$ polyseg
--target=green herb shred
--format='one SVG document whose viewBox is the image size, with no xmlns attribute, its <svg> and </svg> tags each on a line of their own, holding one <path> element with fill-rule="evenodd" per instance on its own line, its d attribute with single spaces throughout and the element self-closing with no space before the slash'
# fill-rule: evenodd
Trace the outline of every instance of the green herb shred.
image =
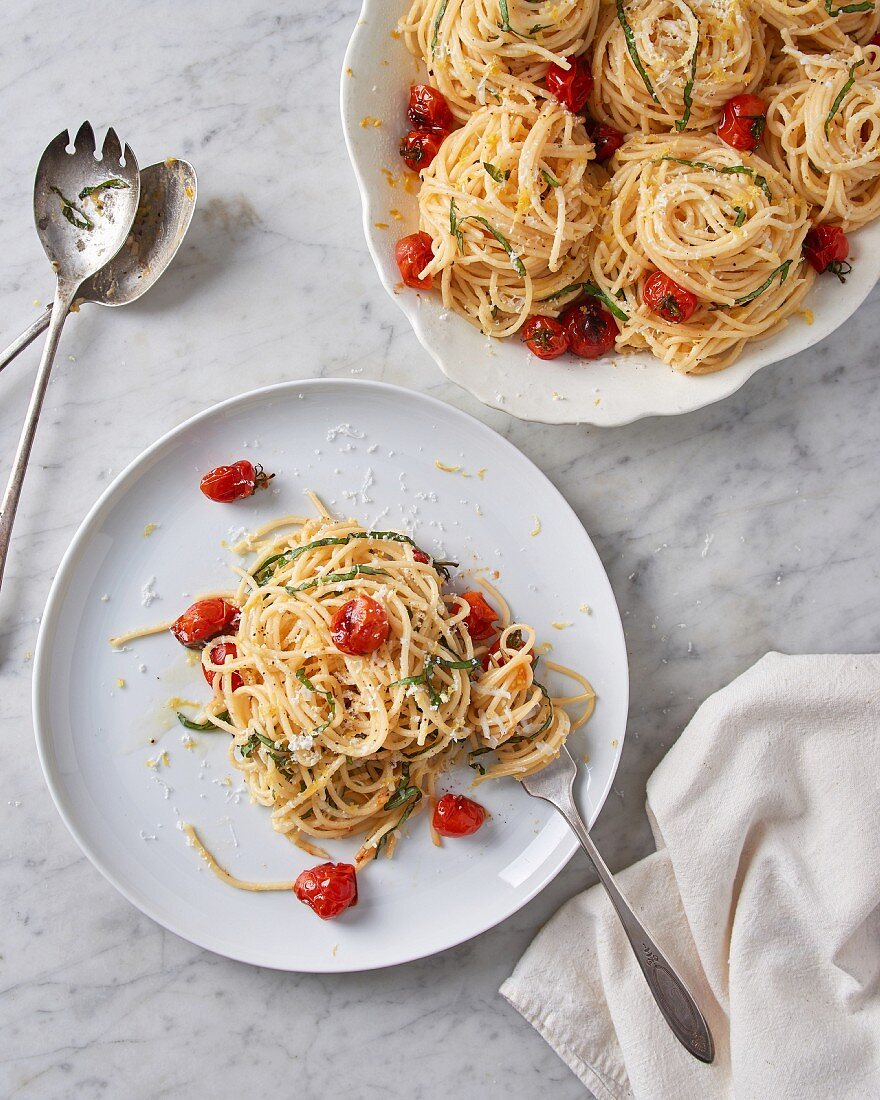
<svg viewBox="0 0 880 1100">
<path fill-rule="evenodd" d="M 616 318 L 625 322 L 629 320 L 629 315 L 621 309 L 611 297 L 594 284 L 588 282 L 572 283 L 540 301 L 545 302 L 550 302 L 576 292 L 583 293 L 601 300 Z"/>
<path fill-rule="evenodd" d="M 864 59 L 860 59 L 852 64 L 849 68 L 849 75 L 847 80 L 836 97 L 828 114 L 825 120 L 824 127 L 824 132 L 827 139 L 829 135 L 830 124 L 839 110 L 846 96 L 853 86 L 856 78 L 855 74 L 855 70 L 864 63 Z"/>
<path fill-rule="evenodd" d="M 697 18 L 697 38 L 691 59 L 689 76 L 684 88 L 683 94 L 684 110 L 681 118 L 675 122 L 675 129 L 679 132 L 686 130 L 690 118 L 693 100 L 693 89 L 695 84 L 700 42 L 699 36 L 700 24 Z"/>
<path fill-rule="evenodd" d="M 343 573 L 327 574 L 323 576 L 314 578 L 294 586 L 285 586 L 285 590 L 291 595 L 321 586 L 346 582 L 352 580 L 361 575 L 380 576 L 389 576 L 388 572 L 381 569 L 363 565 L 356 565 L 350 570 Z"/>
<path fill-rule="evenodd" d="M 834 9 L 833 6 L 833 0 L 825 0 L 825 10 L 828 15 L 835 18 L 842 14 L 849 14 L 873 11 L 875 6 L 873 0 L 862 0 L 862 2 L 850 4 Z"/>
<path fill-rule="evenodd" d="M 50 185 L 49 190 L 61 199 L 61 213 L 68 221 L 78 229 L 89 230 L 94 229 L 94 224 L 85 212 L 74 201 L 67 198 L 57 186 Z"/>
<path fill-rule="evenodd" d="M 761 189 L 769 201 L 773 202 L 773 197 L 766 178 L 745 165 L 725 166 L 721 167 L 705 162 L 688 160 L 665 155 L 660 157 L 657 163 L 665 161 L 709 171 L 724 175 L 735 174 L 741 174 L 753 177 L 755 185 Z"/>
<path fill-rule="evenodd" d="M 433 24 L 430 51 L 433 59 L 438 42 L 439 30 L 448 5 L 448 0 L 442 0 Z"/>
<path fill-rule="evenodd" d="M 730 308 L 747 304 L 753 301 L 770 288 L 774 281 L 778 275 L 780 287 L 785 282 L 793 260 L 789 259 L 774 270 L 762 285 L 755 290 L 739 298 L 735 299 Z M 717 310 L 726 307 L 717 305 L 710 305 L 709 310 Z"/>
<path fill-rule="evenodd" d="M 459 250 L 463 250 L 464 241 L 461 226 L 468 221 L 474 221 L 480 224 L 494 237 L 507 253 L 516 272 L 522 277 L 526 277 L 527 271 L 520 258 L 516 253 L 507 239 L 484 217 L 477 215 L 469 215 L 462 218 L 458 216 L 454 198 L 450 202 L 450 230 L 457 240 Z"/>
<path fill-rule="evenodd" d="M 483 160 L 482 165 L 491 178 L 496 182 L 500 184 L 506 182 L 509 178 L 511 173 L 509 169 L 503 171 L 492 164 Z"/>
<path fill-rule="evenodd" d="M 181 712 L 176 712 L 177 719 L 185 728 L 196 731 L 205 732 L 215 730 L 219 730 L 222 728 L 209 719 L 201 723 L 196 722 L 190 719 Z M 225 710 L 216 716 L 218 720 L 228 722 L 230 717 L 228 711 Z"/>
<path fill-rule="evenodd" d="M 737 212 L 737 217 L 734 223 L 734 227 L 737 228 L 741 227 L 744 223 L 746 219 L 746 211 L 741 207 L 735 205 L 733 209 Z"/>
<path fill-rule="evenodd" d="M 83 188 L 79 193 L 80 200 L 99 194 L 101 191 L 109 189 L 126 189 L 130 187 L 130 184 L 118 178 L 112 178 L 93 186 Z"/>
<path fill-rule="evenodd" d="M 617 17 L 623 31 L 628 51 L 631 58 L 644 83 L 646 88 L 654 103 L 660 104 L 647 72 L 639 56 L 635 40 L 635 36 L 626 14 L 624 0 L 617 0 Z"/>
<path fill-rule="evenodd" d="M 312 733 L 312 736 L 316 736 L 326 730 L 332 722 L 336 712 L 336 703 L 332 692 L 318 689 L 307 676 L 303 668 L 299 668 L 295 674 L 298 681 L 312 693 L 323 695 L 328 705 L 329 711 L 329 716 L 327 720 L 316 728 Z"/>
<path fill-rule="evenodd" d="M 541 168 L 540 173 L 548 185 L 553 188 L 559 187 L 561 185 L 561 181 L 547 169 Z"/>
</svg>

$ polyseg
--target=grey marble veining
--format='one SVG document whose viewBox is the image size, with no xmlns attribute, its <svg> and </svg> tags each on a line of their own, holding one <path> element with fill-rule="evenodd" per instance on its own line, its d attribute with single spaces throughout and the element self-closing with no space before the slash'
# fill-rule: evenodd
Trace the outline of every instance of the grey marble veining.
<svg viewBox="0 0 880 1100">
<path fill-rule="evenodd" d="M 651 849 L 643 807 L 645 780 L 702 699 L 773 647 L 789 652 L 875 649 L 880 617 L 877 554 L 880 543 L 877 292 L 846 327 L 809 353 L 761 372 L 726 403 L 678 419 L 646 421 L 613 431 L 526 425 L 485 409 L 441 378 L 378 283 L 362 239 L 357 194 L 345 155 L 337 110 L 337 73 L 356 11 L 355 0 L 267 7 L 254 0 L 93 4 L 13 1 L 0 44 L 0 194 L 0 339 L 14 336 L 51 292 L 51 277 L 30 220 L 32 170 L 46 141 L 68 123 L 116 124 L 145 164 L 173 153 L 192 160 L 200 175 L 200 208 L 176 265 L 143 302 L 117 313 L 86 308 L 66 329 L 19 515 L 0 608 L 0 692 L 4 757 L 0 834 L 4 929 L 0 975 L 0 1095 L 21 1098 L 281 1095 L 380 1097 L 580 1097 L 581 1084 L 495 992 L 536 930 L 562 902 L 594 879 L 580 855 L 533 903 L 495 930 L 441 956 L 383 972 L 329 978 L 258 971 L 205 953 L 161 930 L 122 899 L 81 856 L 48 799 L 32 743 L 29 661 L 49 583 L 74 530 L 109 478 L 163 431 L 209 404 L 254 386 L 309 375 L 374 377 L 430 392 L 483 418 L 535 460 L 565 493 L 596 542 L 621 604 L 631 657 L 632 715 L 622 766 L 595 835 L 613 867 L 622 867 Z M 35 348 L 0 377 L 0 474 L 5 477 L 37 360 Z"/>
</svg>

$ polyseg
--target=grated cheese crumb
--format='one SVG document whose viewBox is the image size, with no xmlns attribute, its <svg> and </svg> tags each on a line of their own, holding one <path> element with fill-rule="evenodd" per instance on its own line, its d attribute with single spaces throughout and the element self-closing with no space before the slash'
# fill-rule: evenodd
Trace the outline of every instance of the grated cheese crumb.
<svg viewBox="0 0 880 1100">
<path fill-rule="evenodd" d="M 566 621 L 555 621 L 550 624 L 554 629 L 563 630 L 570 627 L 574 625 L 572 622 Z"/>
<path fill-rule="evenodd" d="M 152 522 L 146 524 L 144 528 L 143 534 L 145 538 L 151 536 L 154 531 L 158 528 L 159 524 Z"/>
</svg>

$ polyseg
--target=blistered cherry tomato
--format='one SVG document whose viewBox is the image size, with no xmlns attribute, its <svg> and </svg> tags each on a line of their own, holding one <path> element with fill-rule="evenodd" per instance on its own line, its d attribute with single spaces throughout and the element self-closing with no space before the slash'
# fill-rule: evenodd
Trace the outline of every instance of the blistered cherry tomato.
<svg viewBox="0 0 880 1100">
<path fill-rule="evenodd" d="M 331 621 L 331 636 L 334 644 L 338 650 L 349 655 L 364 656 L 374 652 L 387 640 L 389 633 L 389 624 L 387 615 L 383 607 L 369 596 L 360 595 L 338 609 Z"/>
<path fill-rule="evenodd" d="M 457 838 L 473 834 L 482 826 L 486 817 L 486 811 L 481 805 L 464 796 L 447 793 L 440 798 L 435 808 L 432 821 L 434 829 L 443 837 Z"/>
<path fill-rule="evenodd" d="M 739 150 L 753 150 L 761 139 L 766 124 L 767 104 L 760 97 L 748 94 L 734 96 L 725 104 L 717 130 L 718 136 L 728 145 Z"/>
<path fill-rule="evenodd" d="M 501 640 L 499 636 L 493 643 L 486 654 L 482 657 L 482 667 L 484 671 L 488 671 L 490 667 L 503 667 L 507 660 L 507 655 L 501 653 Z M 508 639 L 506 644 L 508 649 L 518 649 L 522 648 L 522 636 L 520 632 L 516 631 L 511 634 Z"/>
<path fill-rule="evenodd" d="M 593 122 L 587 128 L 595 150 L 595 158 L 598 163 L 603 163 L 610 159 L 622 145 L 625 139 L 624 134 L 615 128 L 606 124 Z"/>
<path fill-rule="evenodd" d="M 880 47 L 880 34 L 874 36 L 871 40 L 870 45 L 876 46 Z"/>
<path fill-rule="evenodd" d="M 415 561 L 424 564 L 428 564 L 430 560 L 429 556 L 423 551 L 417 548 L 413 550 L 413 557 Z"/>
<path fill-rule="evenodd" d="M 407 116 L 411 124 L 416 130 L 431 131 L 450 131 L 454 125 L 454 119 L 445 97 L 437 89 L 425 84 L 411 85 Z"/>
<path fill-rule="evenodd" d="M 358 900 L 357 881 L 355 867 L 350 864 L 327 862 L 303 871 L 294 882 L 293 891 L 298 900 L 309 906 L 321 919 L 328 920 L 337 917 L 347 909 L 356 905 Z"/>
<path fill-rule="evenodd" d="M 803 252 L 810 265 L 819 273 L 830 271 L 843 281 L 851 269 L 850 265 L 846 262 L 849 254 L 849 243 L 846 235 L 840 227 L 822 224 L 812 227 L 806 235 L 803 245 Z"/>
<path fill-rule="evenodd" d="M 239 460 L 232 464 L 217 467 L 203 476 L 200 483 L 200 488 L 204 495 L 215 502 L 228 503 L 253 495 L 258 488 L 266 488 L 273 475 L 266 473 L 260 465 L 254 466 L 249 460 Z"/>
<path fill-rule="evenodd" d="M 659 271 L 654 271 L 645 281 L 643 292 L 643 300 L 652 311 L 668 322 L 674 324 L 687 322 L 693 314 L 697 306 L 697 299 L 692 293 L 678 284 L 667 275 Z"/>
<path fill-rule="evenodd" d="M 529 318 L 523 326 L 522 331 L 522 338 L 531 352 L 539 358 L 545 360 L 551 360 L 561 355 L 568 350 L 568 340 L 562 327 L 557 320 L 544 316 L 536 315 Z"/>
<path fill-rule="evenodd" d="M 567 70 L 551 63 L 546 76 L 546 86 L 549 93 L 564 107 L 573 113 L 581 113 L 593 88 L 593 79 L 588 65 L 584 59 L 578 57 L 570 56 L 565 59 L 571 67 Z"/>
<path fill-rule="evenodd" d="M 410 287 L 420 289 L 432 289 L 433 278 L 430 274 L 424 278 L 419 277 L 420 273 L 433 259 L 432 243 L 431 238 L 427 233 L 421 231 L 401 238 L 396 245 L 395 256 L 404 284 Z"/>
<path fill-rule="evenodd" d="M 214 665 L 223 665 L 227 658 L 237 659 L 237 648 L 234 643 L 224 643 L 215 644 L 209 651 L 209 658 Z M 206 680 L 212 688 L 218 688 L 217 677 L 221 674 L 217 671 L 209 669 L 203 665 L 202 669 Z M 242 675 L 237 671 L 232 671 L 230 685 L 233 692 L 243 685 Z"/>
<path fill-rule="evenodd" d="M 409 169 L 414 172 L 418 172 L 430 165 L 436 156 L 443 141 L 447 135 L 445 131 L 432 132 L 415 130 L 410 130 L 402 140 L 399 149 L 400 155 Z"/>
<path fill-rule="evenodd" d="M 566 309 L 561 318 L 561 322 L 568 338 L 570 350 L 580 357 L 588 359 L 597 359 L 612 349 L 619 331 L 618 325 L 611 313 L 602 306 L 594 299 L 590 298 Z"/>
<path fill-rule="evenodd" d="M 171 632 L 180 643 L 189 648 L 200 648 L 208 641 L 221 634 L 232 634 L 237 630 L 240 619 L 240 609 L 235 605 L 221 598 L 217 597 L 198 601 L 189 607 L 171 626 Z"/>
<path fill-rule="evenodd" d="M 462 598 L 467 602 L 469 609 L 465 624 L 471 637 L 475 642 L 487 639 L 495 633 L 494 624 L 499 618 L 498 614 L 478 591 L 468 591 L 463 594 Z"/>
</svg>

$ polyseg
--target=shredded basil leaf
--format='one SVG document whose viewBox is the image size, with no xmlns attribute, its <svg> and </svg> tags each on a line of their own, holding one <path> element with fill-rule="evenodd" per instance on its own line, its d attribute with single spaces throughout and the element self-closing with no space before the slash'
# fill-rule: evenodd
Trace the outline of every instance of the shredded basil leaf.
<svg viewBox="0 0 880 1100">
<path fill-rule="evenodd" d="M 660 104 L 647 72 L 639 56 L 635 40 L 635 36 L 626 14 L 624 0 L 617 0 L 617 14 L 618 20 L 623 30 L 628 52 L 647 89 L 654 103 Z"/>
<path fill-rule="evenodd" d="M 400 829 L 410 816 L 415 808 L 421 800 L 422 796 L 422 791 L 418 788 L 410 788 L 417 792 L 417 797 L 410 801 L 395 826 L 383 835 L 378 842 L 376 851 L 377 855 L 381 851 L 388 841 L 392 833 Z"/>
<path fill-rule="evenodd" d="M 430 48 L 431 56 L 433 57 L 437 46 L 440 26 L 448 5 L 448 0 L 443 0 L 434 21 Z"/>
<path fill-rule="evenodd" d="M 415 796 L 420 799 L 422 794 L 421 790 L 418 787 L 409 785 L 409 779 L 410 767 L 409 763 L 405 763 L 402 768 L 402 771 L 400 783 L 384 806 L 382 810 L 388 810 L 396 808 L 409 801 L 409 799 Z"/>
<path fill-rule="evenodd" d="M 541 168 L 540 171 L 544 179 L 550 187 L 555 188 L 561 186 L 561 181 L 547 169 Z"/>
<path fill-rule="evenodd" d="M 506 182 L 509 178 L 511 173 L 509 169 L 503 171 L 492 164 L 483 160 L 482 165 L 486 171 L 494 181 L 500 184 Z"/>
<path fill-rule="evenodd" d="M 763 284 L 755 290 L 741 297 L 734 300 L 730 307 L 715 305 L 708 306 L 710 310 L 716 310 L 724 308 L 731 308 L 744 305 L 753 301 L 770 288 L 774 280 L 779 276 L 780 287 L 785 282 L 793 260 L 789 259 L 774 270 Z"/>
<path fill-rule="evenodd" d="M 693 100 L 693 92 L 696 76 L 700 41 L 699 36 L 700 24 L 697 18 L 697 38 L 691 60 L 689 76 L 684 88 L 683 94 L 684 110 L 681 118 L 675 122 L 675 130 L 679 132 L 686 130 L 690 118 Z"/>
<path fill-rule="evenodd" d="M 744 223 L 746 219 L 746 211 L 741 207 L 735 205 L 733 209 L 737 212 L 737 217 L 734 223 L 734 227 L 737 228 L 741 227 Z"/>
<path fill-rule="evenodd" d="M 305 687 L 313 693 L 323 695 L 328 705 L 329 711 L 329 716 L 327 720 L 316 728 L 312 733 L 312 736 L 316 736 L 322 733 L 329 727 L 335 716 L 336 710 L 336 703 L 332 692 L 318 689 L 305 674 L 304 668 L 299 668 L 295 674 L 298 681 Z"/>
<path fill-rule="evenodd" d="M 459 250 L 463 250 L 464 241 L 461 226 L 467 221 L 475 221 L 483 225 L 490 234 L 494 237 L 507 253 L 516 272 L 522 277 L 526 277 L 527 272 L 520 258 L 513 249 L 508 240 L 484 217 L 476 215 L 469 215 L 462 218 L 458 217 L 454 198 L 450 202 L 450 230 L 456 238 Z"/>
<path fill-rule="evenodd" d="M 366 539 L 381 541 L 393 541 L 408 544 L 418 549 L 413 539 L 399 532 L 371 530 L 364 532 L 353 532 L 344 537 L 329 537 L 313 541 L 289 551 L 271 556 L 252 574 L 258 586 L 265 586 L 278 567 L 278 563 L 289 564 L 307 551 L 331 545 L 347 545 L 350 541 Z M 451 565 L 457 567 L 458 562 L 446 562 L 434 563 L 439 572 L 447 572 L 443 567 Z"/>
<path fill-rule="evenodd" d="M 665 155 L 656 162 L 667 161 L 681 165 L 715 172 L 719 174 L 743 174 L 752 176 L 756 185 L 760 188 L 769 201 L 773 201 L 772 193 L 765 177 L 757 173 L 752 169 L 744 165 L 725 166 L 721 167 L 700 161 L 692 161 Z"/>
<path fill-rule="evenodd" d="M 185 728 L 196 731 L 202 732 L 222 729 L 209 719 L 201 723 L 196 722 L 190 719 L 181 712 L 176 712 L 177 719 Z M 230 717 L 228 711 L 224 711 L 217 715 L 217 720 L 228 722 Z"/>
<path fill-rule="evenodd" d="M 486 775 L 486 768 L 475 758 L 495 751 L 490 747 L 482 747 L 468 753 L 467 758 L 468 766 L 477 771 L 482 775 Z"/>
<path fill-rule="evenodd" d="M 860 59 L 852 64 L 849 68 L 849 76 L 847 80 L 836 97 L 828 114 L 825 120 L 824 127 L 824 132 L 827 139 L 829 135 L 830 124 L 842 105 L 843 101 L 855 82 L 855 70 L 864 63 L 864 59 Z"/>
<path fill-rule="evenodd" d="M 825 0 L 825 10 L 828 15 L 835 18 L 842 14 L 847 14 L 873 11 L 875 6 L 873 0 L 861 0 L 863 2 L 846 5 L 836 9 L 833 8 L 833 0 Z"/>
<path fill-rule="evenodd" d="M 118 178 L 111 178 L 99 184 L 89 187 L 83 188 L 79 193 L 79 199 L 82 200 L 87 197 L 99 194 L 102 190 L 111 189 L 118 189 L 129 188 L 130 184 Z"/>
<path fill-rule="evenodd" d="M 54 185 L 50 185 L 49 190 L 57 195 L 61 201 L 61 213 L 68 221 L 78 229 L 89 230 L 94 229 L 94 224 L 85 212 L 74 201 L 67 198 L 58 187 Z"/>
<path fill-rule="evenodd" d="M 587 282 L 571 284 L 541 300 L 543 302 L 549 302 L 576 292 L 583 292 L 602 301 L 616 318 L 623 321 L 629 321 L 629 316 L 616 303 L 611 297 L 594 284 Z"/>
<path fill-rule="evenodd" d="M 291 595 L 321 586 L 340 583 L 352 580 L 361 575 L 382 576 L 389 576 L 388 571 L 363 565 L 356 565 L 347 572 L 326 575 L 314 578 L 295 586 L 285 586 L 285 590 Z"/>
</svg>

